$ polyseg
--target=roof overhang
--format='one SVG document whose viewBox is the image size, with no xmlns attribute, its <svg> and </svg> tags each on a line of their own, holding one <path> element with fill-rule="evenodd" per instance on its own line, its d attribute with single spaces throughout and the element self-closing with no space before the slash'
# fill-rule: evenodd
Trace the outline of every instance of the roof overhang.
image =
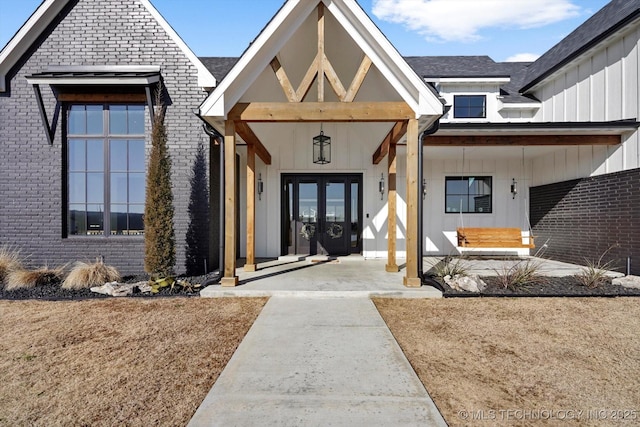
<svg viewBox="0 0 640 427">
<path fill-rule="evenodd" d="M 159 66 L 80 66 L 76 67 L 53 67 L 42 72 L 36 73 L 27 77 L 28 83 L 34 85 L 38 84 L 41 85 L 46 84 L 54 86 L 96 86 L 107 85 L 130 86 L 149 86 L 159 82 L 161 77 Z"/>
<path fill-rule="evenodd" d="M 430 83 L 449 84 L 474 84 L 478 83 L 485 84 L 504 84 L 509 83 L 511 79 L 509 76 L 489 77 L 475 77 L 471 76 L 465 77 L 431 77 L 425 76 L 424 79 L 425 81 Z"/>
<path fill-rule="evenodd" d="M 322 0 L 318 1 L 296 0 L 288 0 L 253 42 L 219 85 L 200 106 L 200 115 L 211 124 L 215 126 L 220 119 L 226 119 L 227 115 L 262 71 L 266 68 L 295 32 L 315 9 L 319 2 L 324 3 L 326 8 L 345 29 L 353 40 L 396 90 L 404 102 L 411 107 L 418 119 L 426 117 L 425 126 L 429 126 L 433 120 L 442 115 L 443 105 L 438 97 L 407 63 L 354 0 Z"/>
<path fill-rule="evenodd" d="M 449 136 L 474 134 L 511 136 L 524 134 L 539 135 L 592 135 L 596 134 L 607 135 L 620 135 L 637 130 L 640 126 L 640 122 L 635 119 L 629 119 L 627 120 L 601 122 L 527 122 L 505 123 L 441 123 L 437 135 L 445 135 Z"/>
<path fill-rule="evenodd" d="M 44 0 L 8 43 L 0 52 L 0 93 L 7 91 L 7 75 L 40 36 L 70 2 L 70 0 Z M 198 85 L 207 91 L 216 86 L 216 79 L 156 9 L 152 5 L 149 0 L 138 0 L 148 11 L 182 52 L 187 57 L 197 70 Z"/>
</svg>

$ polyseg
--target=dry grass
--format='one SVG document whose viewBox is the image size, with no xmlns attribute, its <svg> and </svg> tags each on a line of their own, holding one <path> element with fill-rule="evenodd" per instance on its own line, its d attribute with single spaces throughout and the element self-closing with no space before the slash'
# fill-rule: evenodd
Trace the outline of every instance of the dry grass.
<svg viewBox="0 0 640 427">
<path fill-rule="evenodd" d="M 20 251 L 6 245 L 0 245 L 0 282 L 2 282 L 8 275 L 11 272 L 22 268 L 22 258 L 20 254 Z"/>
<path fill-rule="evenodd" d="M 26 270 L 20 269 L 11 271 L 6 277 L 5 286 L 5 290 L 12 290 L 25 288 L 29 289 L 37 286 L 41 286 L 54 283 L 59 283 L 62 279 L 64 272 L 64 267 L 52 268 L 45 267 L 34 270 Z"/>
<path fill-rule="evenodd" d="M 82 425 L 101 426 L 124 425 L 185 425 L 206 395 L 262 308 L 267 299 L 192 299 L 173 298 L 152 300 L 129 299 L 119 300 L 114 299 L 68 302 L 0 301 L 0 426 L 28 425 Z"/>
<path fill-rule="evenodd" d="M 122 278 L 116 268 L 106 265 L 100 260 L 93 263 L 76 262 L 74 266 L 63 283 L 62 288 L 67 289 L 80 289 L 103 285 L 107 282 L 118 281 Z"/>
<path fill-rule="evenodd" d="M 629 424 L 637 423 L 640 418 L 640 334 L 640 305 L 636 298 L 602 299 L 560 299 L 527 298 L 523 299 L 457 299 L 423 300 L 376 299 L 375 303 L 406 355 L 449 425 L 555 425 L 559 424 L 584 425 L 620 425 L 615 415 L 627 415 Z M 540 410 L 551 411 L 542 415 L 543 421 L 530 419 Z M 534 411 L 525 419 L 526 412 L 504 412 L 517 410 Z M 563 416 L 573 416 L 572 422 L 561 420 Z M 577 411 L 568 415 L 562 411 Z"/>
</svg>

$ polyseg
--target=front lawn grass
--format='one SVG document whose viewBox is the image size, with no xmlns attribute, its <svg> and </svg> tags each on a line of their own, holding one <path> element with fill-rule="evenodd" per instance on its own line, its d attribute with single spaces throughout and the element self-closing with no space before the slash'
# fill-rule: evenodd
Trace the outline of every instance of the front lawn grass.
<svg viewBox="0 0 640 427">
<path fill-rule="evenodd" d="M 101 426 L 124 425 L 185 425 L 195 412 L 266 302 L 264 298 L 240 298 L 206 299 L 168 298 L 164 299 L 109 299 L 63 302 L 21 301 L 0 301 L 0 425 L 82 425 Z"/>
<path fill-rule="evenodd" d="M 639 423 L 640 416 L 640 299 L 632 298 L 488 298 L 428 300 L 418 299 L 374 299 L 375 304 L 421 380 L 449 425 L 614 425 Z"/>
</svg>

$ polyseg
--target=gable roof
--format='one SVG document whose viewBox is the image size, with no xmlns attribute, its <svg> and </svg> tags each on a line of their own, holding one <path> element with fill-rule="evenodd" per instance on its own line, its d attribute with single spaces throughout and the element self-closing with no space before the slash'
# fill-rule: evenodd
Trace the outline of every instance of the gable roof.
<svg viewBox="0 0 640 427">
<path fill-rule="evenodd" d="M 71 0 L 44 0 L 7 44 L 0 52 L 0 92 L 6 92 L 6 76 L 15 65 L 63 9 L 69 4 Z M 152 5 L 149 0 L 136 0 L 142 4 L 196 68 L 198 72 L 198 85 L 204 88 L 211 88 L 216 86 L 216 79 L 156 9 Z"/>
<path fill-rule="evenodd" d="M 529 67 L 521 92 L 525 92 L 529 90 L 559 69 L 599 43 L 603 41 L 633 21 L 640 17 L 640 0 L 613 0 L 544 54 Z"/>
<path fill-rule="evenodd" d="M 413 70 L 371 20 L 355 0 L 288 0 L 269 22 L 243 54 L 216 88 L 200 106 L 201 116 L 218 117 L 225 117 L 228 112 L 239 100 L 247 88 L 268 65 L 295 32 L 316 8 L 319 3 L 324 3 L 326 10 L 330 12 L 350 36 L 355 43 L 373 63 L 418 116 L 434 115 L 434 111 L 442 112 L 443 105 L 437 96 Z"/>
<path fill-rule="evenodd" d="M 519 89 L 523 84 L 530 62 L 508 62 L 496 63 L 488 56 L 412 56 L 404 58 L 410 67 L 420 76 L 425 79 L 433 78 L 452 77 L 470 78 L 479 77 L 509 77 L 509 82 L 500 85 L 502 102 L 510 104 L 535 102 L 536 100 L 531 97 L 519 94 Z M 238 57 L 201 57 L 200 59 L 218 80 L 222 81 L 239 59 Z"/>
</svg>

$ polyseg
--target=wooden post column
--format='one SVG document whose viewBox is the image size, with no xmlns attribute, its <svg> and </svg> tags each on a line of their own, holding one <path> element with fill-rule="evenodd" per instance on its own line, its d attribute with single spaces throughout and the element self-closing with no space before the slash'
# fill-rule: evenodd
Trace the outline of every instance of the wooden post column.
<svg viewBox="0 0 640 427">
<path fill-rule="evenodd" d="M 247 225 L 246 258 L 246 262 L 243 270 L 252 272 L 257 270 L 255 259 L 255 188 L 256 184 L 255 171 L 255 147 L 252 143 L 247 146 L 247 201 Z"/>
<path fill-rule="evenodd" d="M 406 232 L 406 272 L 403 282 L 406 287 L 421 287 L 421 279 L 418 275 L 418 264 L 419 260 L 418 247 L 418 171 L 419 162 L 418 155 L 418 123 L 417 119 L 410 119 L 408 124 L 407 133 L 407 151 L 406 174 L 406 193 L 407 209 Z"/>
<path fill-rule="evenodd" d="M 225 196 L 225 234 L 224 275 L 221 281 L 221 286 L 235 286 L 239 283 L 236 274 L 236 220 L 237 216 L 236 207 L 236 147 L 235 124 L 232 120 L 225 121 L 225 134 L 224 138 L 225 150 L 225 184 L 224 188 Z"/>
<path fill-rule="evenodd" d="M 388 260 L 385 267 L 387 272 L 398 272 L 399 270 L 396 259 L 397 237 L 397 224 L 396 220 L 397 216 L 397 195 L 396 174 L 397 170 L 396 157 L 396 144 L 389 144 L 388 161 Z"/>
</svg>

